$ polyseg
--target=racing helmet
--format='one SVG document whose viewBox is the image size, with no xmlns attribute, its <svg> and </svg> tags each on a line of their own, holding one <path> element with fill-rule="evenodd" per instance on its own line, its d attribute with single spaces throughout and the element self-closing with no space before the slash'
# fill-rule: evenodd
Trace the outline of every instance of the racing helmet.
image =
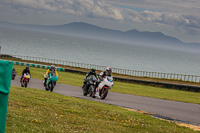
<svg viewBox="0 0 200 133">
<path fill-rule="evenodd" d="M 29 66 L 25 66 L 27 67 L 24 69 L 29 70 Z"/>
<path fill-rule="evenodd" d="M 96 70 L 94 66 L 91 70 L 92 73 L 95 73 Z"/>
<path fill-rule="evenodd" d="M 111 67 L 107 67 L 106 70 L 106 74 L 109 75 L 113 72 L 112 71 Z"/>
<path fill-rule="evenodd" d="M 50 68 L 51 70 L 55 70 L 55 65 L 51 65 Z"/>
</svg>

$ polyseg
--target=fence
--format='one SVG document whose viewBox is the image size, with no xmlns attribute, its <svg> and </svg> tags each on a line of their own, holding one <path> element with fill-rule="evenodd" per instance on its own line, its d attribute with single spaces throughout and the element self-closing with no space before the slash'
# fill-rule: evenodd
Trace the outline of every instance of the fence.
<svg viewBox="0 0 200 133">
<path fill-rule="evenodd" d="M 162 79 L 166 79 L 179 80 L 191 82 L 200 82 L 200 76 L 194 75 L 176 74 L 170 73 L 152 72 L 144 71 L 132 70 L 117 68 L 113 68 L 112 66 L 112 72 L 120 74 L 128 75 L 138 77 L 146 77 Z M 68 61 L 59 60 L 55 59 L 51 59 L 38 57 L 27 56 L 15 55 L 7 55 L 3 54 L 5 55 L 1 55 L 1 57 L 10 58 L 19 58 L 23 60 L 27 60 L 41 62 L 49 63 L 54 64 L 67 66 L 83 68 L 89 69 L 93 67 L 97 68 L 95 69 L 101 71 L 106 69 L 106 66 L 95 65 L 91 64 L 80 63 Z"/>
</svg>

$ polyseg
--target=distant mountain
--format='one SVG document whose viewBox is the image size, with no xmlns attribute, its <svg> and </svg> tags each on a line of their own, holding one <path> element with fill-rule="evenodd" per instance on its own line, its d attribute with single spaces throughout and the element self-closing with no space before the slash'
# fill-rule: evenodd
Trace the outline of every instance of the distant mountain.
<svg viewBox="0 0 200 133">
<path fill-rule="evenodd" d="M 4 27 L 15 28 L 19 29 L 30 30 L 46 32 L 50 32 L 60 34 L 64 34 L 76 36 L 86 37 L 91 38 L 95 38 L 107 40 L 121 41 L 125 41 L 137 43 L 142 43 L 149 44 L 147 43 L 155 44 L 153 43 L 160 44 L 168 44 L 166 45 L 173 44 L 186 44 L 181 41 L 175 37 L 167 36 L 160 32 L 151 32 L 145 31 L 147 32 L 141 32 L 135 29 L 124 32 L 117 30 L 108 29 L 100 27 L 86 23 L 80 22 L 75 22 L 67 24 L 61 25 L 52 26 L 32 25 L 17 24 L 5 22 L 0 22 L 0 27 Z M 200 44 L 194 44 L 196 45 L 200 45 Z"/>
</svg>

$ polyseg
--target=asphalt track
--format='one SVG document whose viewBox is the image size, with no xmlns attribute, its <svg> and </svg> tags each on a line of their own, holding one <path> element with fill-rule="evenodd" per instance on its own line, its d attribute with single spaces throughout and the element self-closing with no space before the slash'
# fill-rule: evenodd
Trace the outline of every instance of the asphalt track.
<svg viewBox="0 0 200 133">
<path fill-rule="evenodd" d="M 138 110 L 143 111 L 154 114 L 156 114 L 152 116 L 160 116 L 168 118 L 172 118 L 173 120 L 185 123 L 191 124 L 200 125 L 200 105 L 196 104 L 180 102 L 159 99 L 140 96 L 124 94 L 112 92 L 109 92 L 106 98 L 107 99 L 102 100 L 98 98 L 92 98 L 88 96 L 83 96 L 82 89 L 79 87 L 68 85 L 62 84 L 58 84 L 58 82 L 55 88 L 54 87 L 54 92 L 60 94 L 67 96 L 69 96 L 91 100 L 97 101 L 122 107 Z M 33 79 L 33 77 L 28 85 L 28 88 L 32 88 L 44 90 L 43 81 L 38 79 Z M 12 80 L 11 85 L 14 86 L 20 86 L 20 78 L 18 75 L 15 80 Z"/>
</svg>

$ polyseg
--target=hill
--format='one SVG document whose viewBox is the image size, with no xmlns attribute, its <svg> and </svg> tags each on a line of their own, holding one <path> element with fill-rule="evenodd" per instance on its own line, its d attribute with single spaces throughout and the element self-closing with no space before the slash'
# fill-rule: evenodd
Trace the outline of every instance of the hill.
<svg viewBox="0 0 200 133">
<path fill-rule="evenodd" d="M 167 45 L 174 44 L 187 44 L 174 37 L 168 36 L 160 32 L 149 32 L 147 31 L 141 32 L 135 29 L 124 32 L 123 32 L 119 30 L 114 30 L 100 27 L 86 23 L 82 22 L 75 22 L 67 24 L 61 25 L 49 26 L 37 25 L 33 25 L 17 24 L 5 22 L 0 22 L 0 27 L 5 27 L 21 29 L 38 31 L 55 33 L 60 34 L 70 35 L 77 36 L 92 38 L 95 38 L 107 40 L 113 40 L 123 42 L 123 41 L 130 42 L 148 44 L 160 44 L 158 45 L 167 44 Z M 190 42 L 190 45 L 195 45 L 193 46 L 200 45 L 200 44 L 191 44 Z"/>
</svg>

